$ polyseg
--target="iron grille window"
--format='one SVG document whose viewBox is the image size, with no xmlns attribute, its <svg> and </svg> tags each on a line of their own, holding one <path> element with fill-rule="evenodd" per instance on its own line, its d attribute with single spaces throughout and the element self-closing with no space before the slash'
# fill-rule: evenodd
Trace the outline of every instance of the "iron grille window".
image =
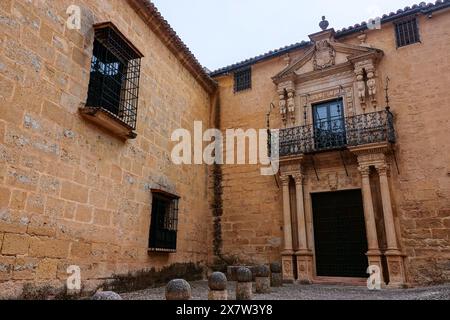
<svg viewBox="0 0 450 320">
<path fill-rule="evenodd" d="M 397 47 L 401 47 L 409 45 L 420 42 L 420 38 L 417 18 L 415 16 L 414 18 L 397 22 L 395 25 L 396 39 L 397 43 Z"/>
<path fill-rule="evenodd" d="M 149 250 L 159 252 L 175 252 L 177 244 L 178 211 L 179 197 L 165 193 L 159 190 L 152 190 L 153 199 L 152 204 L 152 212 L 149 243 Z"/>
<path fill-rule="evenodd" d="M 238 92 L 246 90 L 251 89 L 252 84 L 251 81 L 251 68 L 248 68 L 234 73 L 234 92 Z"/>
<path fill-rule="evenodd" d="M 100 108 L 135 131 L 137 116 L 139 87 L 140 67 L 142 55 L 120 32 L 112 23 L 104 23 L 95 26 L 95 36 L 93 54 L 92 59 L 87 103 L 87 107 Z"/>
</svg>

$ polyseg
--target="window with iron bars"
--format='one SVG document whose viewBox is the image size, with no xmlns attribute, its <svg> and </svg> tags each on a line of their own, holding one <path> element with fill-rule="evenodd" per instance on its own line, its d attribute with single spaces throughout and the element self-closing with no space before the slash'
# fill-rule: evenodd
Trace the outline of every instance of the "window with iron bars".
<svg viewBox="0 0 450 320">
<path fill-rule="evenodd" d="M 413 17 L 406 20 L 399 21 L 395 23 L 395 27 L 397 47 L 402 47 L 410 45 L 416 43 L 420 42 L 420 37 L 418 24 L 417 17 Z"/>
<path fill-rule="evenodd" d="M 174 195 L 169 194 L 160 190 L 152 190 L 152 211 L 149 242 L 149 251 L 158 252 L 176 252 L 177 244 L 178 211 L 179 197 Z"/>
<path fill-rule="evenodd" d="M 238 92 L 246 90 L 251 89 L 252 85 L 251 78 L 252 74 L 251 72 L 251 68 L 248 68 L 243 70 L 237 71 L 234 74 L 234 92 Z"/>
<path fill-rule="evenodd" d="M 142 54 L 128 41 L 112 23 L 108 22 L 94 26 L 95 32 L 95 36 L 93 54 L 91 65 L 89 88 L 88 93 L 87 106 L 104 110 L 111 116 L 132 130 L 136 129 L 138 102 L 140 70 Z"/>
</svg>

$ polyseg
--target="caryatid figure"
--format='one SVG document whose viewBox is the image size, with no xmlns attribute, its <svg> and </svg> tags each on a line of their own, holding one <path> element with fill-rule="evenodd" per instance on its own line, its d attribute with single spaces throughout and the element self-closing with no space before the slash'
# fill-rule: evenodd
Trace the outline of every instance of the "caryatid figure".
<svg viewBox="0 0 450 320">
<path fill-rule="evenodd" d="M 286 124 L 287 118 L 287 105 L 284 94 L 280 94 L 279 96 L 280 102 L 279 100 L 280 113 L 282 117 L 283 123 Z"/>
<path fill-rule="evenodd" d="M 295 107 L 294 92 L 288 92 L 288 100 L 287 98 L 288 111 L 290 115 L 292 121 L 295 122 Z"/>
<path fill-rule="evenodd" d="M 367 81 L 368 92 L 370 97 L 371 97 L 372 101 L 374 101 L 376 96 L 376 84 L 375 75 L 373 72 L 369 72 L 367 75 L 368 80 Z"/>
</svg>

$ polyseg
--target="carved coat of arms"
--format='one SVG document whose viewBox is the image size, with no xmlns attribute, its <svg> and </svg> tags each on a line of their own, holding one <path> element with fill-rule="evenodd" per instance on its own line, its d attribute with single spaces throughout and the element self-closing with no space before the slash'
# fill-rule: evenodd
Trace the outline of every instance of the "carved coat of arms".
<svg viewBox="0 0 450 320">
<path fill-rule="evenodd" d="M 332 45 L 326 40 L 322 40 L 322 41 L 317 42 L 315 46 L 315 51 L 313 59 L 314 65 L 314 69 L 317 70 L 322 70 L 329 67 L 334 66 L 335 62 L 336 53 Z"/>
</svg>

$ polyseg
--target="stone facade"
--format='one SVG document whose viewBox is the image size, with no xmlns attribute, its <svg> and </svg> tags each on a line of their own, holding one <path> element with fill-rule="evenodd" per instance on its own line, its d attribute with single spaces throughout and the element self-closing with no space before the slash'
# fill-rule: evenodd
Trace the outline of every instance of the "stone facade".
<svg viewBox="0 0 450 320">
<path fill-rule="evenodd" d="M 382 28 L 337 37 L 331 28 L 310 36 L 311 43 L 252 64 L 252 90 L 234 93 L 233 72 L 215 74 L 216 85 L 147 0 L 56 1 L 36 0 L 1 0 L 0 8 L 0 297 L 20 297 L 25 284 L 62 287 L 68 275 L 65 271 L 69 265 L 80 265 L 84 288 L 92 289 L 117 275 L 183 263 L 212 265 L 218 258 L 247 265 L 281 262 L 284 279 L 306 283 L 316 281 L 313 212 L 310 195 L 319 192 L 361 189 L 363 194 L 369 262 L 380 266 L 396 286 L 449 281 L 450 180 L 448 107 L 450 100 L 447 88 L 450 82 L 449 37 L 450 22 L 448 9 L 437 11 L 432 16 L 418 14 L 421 42 L 396 49 L 393 23 L 383 23 Z M 172 132 L 180 127 L 193 131 L 194 121 L 203 121 L 204 127 L 264 129 L 271 102 L 277 106 L 270 115 L 271 129 L 312 124 L 311 107 L 312 103 L 343 97 L 346 117 L 384 110 L 386 77 L 390 77 L 390 109 L 394 113 L 397 142 L 394 147 L 382 145 L 319 154 L 313 158 L 301 155 L 282 159 L 280 176 L 261 176 L 259 165 L 227 165 L 211 167 L 204 165 L 175 166 L 170 160 Z M 78 110 L 86 105 L 94 38 L 93 24 L 111 21 L 143 55 L 141 71 L 136 139 L 124 141 L 83 118 Z M 176 253 L 158 254 L 148 252 L 153 188 L 181 196 L 180 202 Z M 67 9 L 72 3 L 82 8 L 81 31 L 66 28 Z"/>
<path fill-rule="evenodd" d="M 380 30 L 367 30 L 334 39 L 329 30 L 310 36 L 312 44 L 252 64 L 252 89 L 234 94 L 232 71 L 219 71 L 215 76 L 219 83 L 220 91 L 222 128 L 265 128 L 265 117 L 271 102 L 277 106 L 271 115 L 271 128 L 293 127 L 312 123 L 311 107 L 312 103 L 343 97 L 346 117 L 384 110 L 386 78 L 390 78 L 389 89 L 390 106 L 395 118 L 397 141 L 394 151 L 386 155 L 381 151 L 383 166 L 379 167 L 373 161 L 364 168 L 372 170 L 362 172 L 360 155 L 349 152 L 330 152 L 281 162 L 281 178 L 260 176 L 258 166 L 223 166 L 223 248 L 224 254 L 236 256 L 247 263 L 265 263 L 279 260 L 282 254 L 285 280 L 293 280 L 295 273 L 298 281 L 315 279 L 313 213 L 310 194 L 318 192 L 361 189 L 371 196 L 365 203 L 372 203 L 372 211 L 365 211 L 367 228 L 372 226 L 371 241 L 374 251 L 368 251 L 369 263 L 381 265 L 380 255 L 392 260 L 392 285 L 399 276 L 403 284 L 423 284 L 433 282 L 444 282 L 450 280 L 449 249 L 449 221 L 450 193 L 448 136 L 449 132 L 447 109 L 450 97 L 446 88 L 450 82 L 448 72 L 450 65 L 446 53 L 449 49 L 448 32 L 450 19 L 448 9 L 429 16 L 418 14 L 421 42 L 401 48 L 396 47 L 394 24 L 384 22 Z M 351 52 L 374 52 L 368 61 L 352 61 Z M 360 84 L 362 68 L 367 72 L 367 83 Z M 395 260 L 388 252 L 388 238 L 393 245 Z M 290 111 L 288 107 L 293 94 L 295 109 Z M 386 178 L 385 164 L 390 167 Z M 283 208 L 283 202 L 291 205 Z M 303 193 L 305 197 L 295 197 Z"/>
<path fill-rule="evenodd" d="M 210 216 L 207 185 L 208 173 L 206 166 L 175 166 L 170 160 L 172 131 L 178 128 L 192 129 L 195 119 L 209 125 L 210 95 L 195 75 L 185 65 L 151 29 L 134 8 L 139 1 L 106 0 L 98 1 L 48 1 L 2 0 L 0 4 L 0 281 L 0 296 L 19 296 L 24 283 L 64 285 L 68 265 L 80 265 L 83 286 L 96 289 L 97 280 L 132 271 L 162 267 L 178 263 L 207 263 L 208 223 Z M 110 20 L 143 53 L 136 138 L 125 142 L 83 119 L 77 110 L 86 103 L 94 36 L 92 24 Z M 147 252 L 151 211 L 151 188 L 159 188 L 181 195 L 177 254 L 153 254 Z M 66 28 L 66 10 L 72 3 L 82 7 L 81 31 Z"/>
</svg>

